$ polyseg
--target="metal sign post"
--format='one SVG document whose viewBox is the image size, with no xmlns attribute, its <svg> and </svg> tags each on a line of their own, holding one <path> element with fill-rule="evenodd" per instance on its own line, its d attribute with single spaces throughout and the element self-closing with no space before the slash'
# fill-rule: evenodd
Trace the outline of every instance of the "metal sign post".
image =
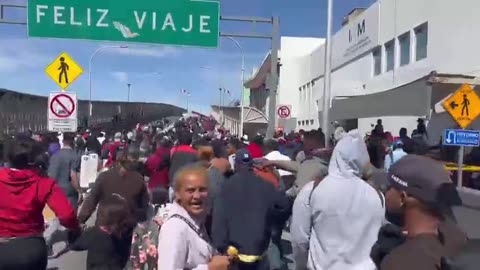
<svg viewBox="0 0 480 270">
<path fill-rule="evenodd" d="M 463 185 L 463 165 L 464 159 L 465 147 L 464 146 L 460 146 L 458 153 L 458 162 L 457 181 L 457 185 L 460 189 Z"/>
</svg>

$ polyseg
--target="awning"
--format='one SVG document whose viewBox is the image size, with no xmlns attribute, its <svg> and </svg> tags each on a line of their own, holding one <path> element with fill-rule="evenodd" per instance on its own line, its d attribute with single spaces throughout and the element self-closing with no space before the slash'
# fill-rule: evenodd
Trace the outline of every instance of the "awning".
<svg viewBox="0 0 480 270">
<path fill-rule="evenodd" d="M 255 108 L 251 107 L 244 107 L 244 124 L 268 124 L 268 117 L 259 110 Z M 212 108 L 216 114 L 219 114 L 220 110 L 224 109 L 223 110 L 224 115 L 239 122 L 240 120 L 240 107 L 229 107 L 225 106 L 221 107 L 213 104 Z"/>
<path fill-rule="evenodd" d="M 432 110 L 439 112 L 440 102 L 458 89 L 462 84 L 467 83 L 475 86 L 478 93 L 480 81 L 473 76 L 469 76 L 460 74 L 440 74 L 435 71 L 419 79 L 401 86 L 389 90 L 367 95 L 337 97 L 333 98 L 330 113 L 330 121 L 358 118 L 366 118 L 388 116 L 426 116 L 430 115 Z M 318 100 L 320 118 L 323 108 L 323 99 Z"/>
<path fill-rule="evenodd" d="M 261 67 L 257 70 L 254 76 L 250 78 L 245 82 L 244 81 L 244 86 L 249 89 L 256 89 L 261 88 L 264 83 L 265 85 L 269 72 L 270 74 L 271 68 L 271 55 L 272 54 L 268 53 L 262 62 L 262 63 Z"/>
<path fill-rule="evenodd" d="M 372 94 L 358 96 L 342 97 L 337 97 L 332 100 L 332 107 L 330 111 L 330 116 L 331 120 L 339 120 L 357 118 L 366 118 L 384 116 L 424 116 L 429 114 L 430 110 L 431 84 L 429 84 L 427 76 L 418 80 L 390 90 Z"/>
</svg>

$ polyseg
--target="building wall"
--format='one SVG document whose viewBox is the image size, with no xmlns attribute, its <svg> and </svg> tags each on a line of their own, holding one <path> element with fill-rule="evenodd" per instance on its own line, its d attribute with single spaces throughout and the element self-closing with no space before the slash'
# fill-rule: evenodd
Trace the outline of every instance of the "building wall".
<svg viewBox="0 0 480 270">
<path fill-rule="evenodd" d="M 480 55 L 477 47 L 480 37 L 476 34 L 475 25 L 479 25 L 476 14 L 480 11 L 480 1 L 472 0 L 462 0 L 460 4 L 454 1 L 422 0 L 379 0 L 361 14 L 353 19 L 333 36 L 332 73 L 332 97 L 364 95 L 393 89 L 425 76 L 431 72 L 472 75 L 480 75 Z M 320 45 L 305 56 L 298 56 L 293 53 L 294 57 L 282 61 L 279 98 L 280 102 L 291 100 L 295 109 L 293 115 L 297 117 L 299 123 L 314 120 L 314 125 L 297 127 L 306 129 L 318 127 L 318 114 L 315 109 L 322 110 L 324 62 L 324 45 Z M 417 29 L 425 25 L 428 33 L 427 58 L 416 60 Z M 405 34 L 410 40 L 408 64 L 400 66 L 401 55 L 400 40 Z M 393 70 L 387 71 L 387 46 L 390 41 L 394 48 L 393 56 L 394 64 Z M 381 56 L 381 74 L 374 75 L 374 53 L 378 50 Z M 391 127 L 396 134 L 402 121 Z M 282 56 L 289 53 L 282 47 Z M 364 128 L 362 124 L 359 120 L 359 128 Z M 309 92 L 312 87 L 313 94 Z M 418 117 L 412 115 L 411 119 Z M 365 119 L 365 123 L 371 120 Z"/>
<path fill-rule="evenodd" d="M 9 133 L 22 132 L 27 130 L 38 131 L 46 131 L 47 127 L 47 109 L 48 97 L 29 95 L 3 89 L 0 89 L 0 134 L 5 133 Z M 112 102 L 93 101 L 93 110 L 92 125 L 96 125 L 100 126 L 104 124 L 111 123 L 116 115 L 123 120 L 143 122 L 147 122 L 170 116 L 180 116 L 185 110 L 169 104 Z M 79 127 L 83 126 L 88 116 L 88 101 L 82 100 L 78 100 L 78 111 Z"/>
</svg>

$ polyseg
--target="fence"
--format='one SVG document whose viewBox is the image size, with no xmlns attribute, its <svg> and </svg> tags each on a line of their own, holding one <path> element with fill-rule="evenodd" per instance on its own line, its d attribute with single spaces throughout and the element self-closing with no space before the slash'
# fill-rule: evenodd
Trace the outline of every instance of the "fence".
<svg viewBox="0 0 480 270">
<path fill-rule="evenodd" d="M 48 98 L 43 96 L 38 96 L 20 93 L 4 89 L 0 89 L 0 134 L 11 134 L 17 132 L 22 132 L 28 130 L 39 132 L 47 130 L 47 108 Z M 90 124 L 96 126 L 112 122 L 115 119 L 121 119 L 135 122 L 145 122 L 154 120 L 169 116 L 181 116 L 186 110 L 172 105 L 160 103 L 138 103 L 99 101 L 93 101 L 93 115 Z M 83 127 L 86 126 L 88 115 L 88 101 L 83 100 L 79 100 L 78 105 L 78 112 L 79 126 Z"/>
</svg>

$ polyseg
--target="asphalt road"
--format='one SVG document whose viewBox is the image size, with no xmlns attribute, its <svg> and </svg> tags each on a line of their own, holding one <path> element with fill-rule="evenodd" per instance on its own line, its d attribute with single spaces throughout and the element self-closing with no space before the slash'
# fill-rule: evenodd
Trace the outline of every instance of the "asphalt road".
<svg viewBox="0 0 480 270">
<path fill-rule="evenodd" d="M 65 254 L 61 257 L 57 259 L 50 259 L 48 265 L 49 269 L 68 270 L 86 270 L 86 260 L 87 252 L 75 252 L 71 251 L 71 252 Z M 288 268 L 284 268 L 281 270 L 290 270 L 295 269 L 294 261 L 291 254 L 290 239 L 290 235 L 288 232 L 284 232 L 282 246 L 283 244 L 283 249 L 286 253 L 285 261 L 287 262 Z M 63 249 L 65 245 L 64 243 L 56 243 L 53 248 L 55 253 Z M 90 219 L 87 223 L 90 226 L 94 224 L 96 213 Z"/>
<path fill-rule="evenodd" d="M 467 233 L 470 238 L 480 239 L 480 210 L 463 207 L 454 210 L 455 215 L 460 226 Z M 86 252 L 70 252 L 57 259 L 49 260 L 49 267 L 54 269 L 65 270 L 86 270 Z M 290 235 L 288 232 L 283 232 L 283 248 L 286 253 L 286 261 L 288 264 L 288 269 L 292 270 L 296 268 L 291 254 Z M 57 252 L 64 247 L 64 243 L 59 243 L 54 245 L 54 252 Z M 87 223 L 89 225 L 93 225 L 96 214 L 95 212 Z"/>
</svg>

